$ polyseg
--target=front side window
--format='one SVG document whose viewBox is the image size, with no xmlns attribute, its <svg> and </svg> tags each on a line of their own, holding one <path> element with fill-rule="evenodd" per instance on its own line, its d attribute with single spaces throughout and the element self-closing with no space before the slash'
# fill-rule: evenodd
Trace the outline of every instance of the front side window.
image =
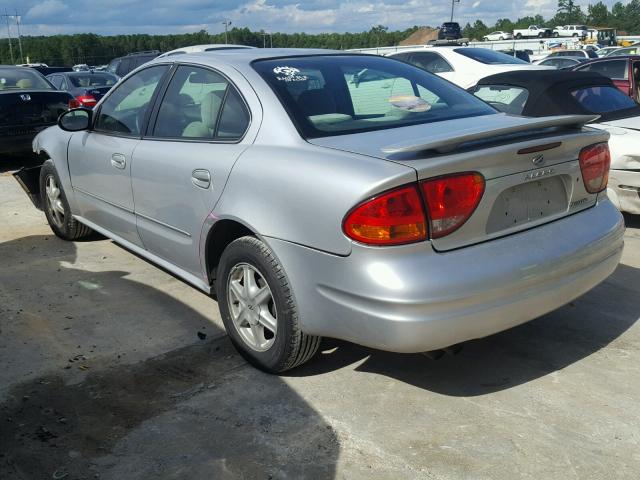
<svg viewBox="0 0 640 480">
<path fill-rule="evenodd" d="M 461 89 L 440 78 L 410 65 L 383 57 L 368 55 L 322 55 L 318 56 L 255 61 L 251 65 L 273 89 L 302 135 L 309 138 L 393 128 L 460 118 L 494 114 L 495 110 Z"/>
<path fill-rule="evenodd" d="M 244 103 L 235 89 L 222 75 L 207 69 L 189 66 L 179 66 L 161 103 L 153 133 L 153 137 L 198 139 L 209 140 L 222 139 L 229 140 L 241 138 L 249 123 L 249 116 Z"/>
<path fill-rule="evenodd" d="M 466 57 L 484 64 L 496 65 L 503 64 L 526 64 L 528 63 L 519 59 L 500 52 L 482 48 L 470 48 L 467 47 L 463 48 L 457 48 L 453 51 Z"/>
<path fill-rule="evenodd" d="M 627 60 L 623 59 L 614 60 L 591 63 L 579 68 L 580 71 L 586 71 L 597 72 L 611 79 L 628 80 L 628 65 Z"/>
<path fill-rule="evenodd" d="M 514 115 L 522 115 L 525 106 L 529 96 L 528 90 L 519 87 L 504 85 L 484 85 L 476 88 L 474 94 L 479 98 L 488 103 L 499 111 Z"/>
<path fill-rule="evenodd" d="M 607 86 L 595 86 L 576 90 L 571 92 L 574 98 L 586 109 L 594 113 L 607 113 L 632 108 L 638 105 L 633 100 L 615 87 Z"/>
<path fill-rule="evenodd" d="M 94 128 L 99 131 L 137 136 L 141 135 L 144 118 L 154 94 L 158 87 L 161 80 L 169 67 L 165 65 L 158 65 L 140 71 L 126 80 L 115 89 L 103 103 L 98 114 Z"/>
</svg>

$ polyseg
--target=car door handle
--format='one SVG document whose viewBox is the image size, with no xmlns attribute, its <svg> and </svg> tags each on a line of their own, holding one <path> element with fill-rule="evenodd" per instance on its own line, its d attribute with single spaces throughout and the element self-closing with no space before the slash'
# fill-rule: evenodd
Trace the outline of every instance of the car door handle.
<svg viewBox="0 0 640 480">
<path fill-rule="evenodd" d="M 116 168 L 121 169 L 125 169 L 126 165 L 126 158 L 123 154 L 114 153 L 111 157 L 111 164 Z"/>
<path fill-rule="evenodd" d="M 200 188 L 206 189 L 210 186 L 211 180 L 211 176 L 208 170 L 201 169 L 197 169 L 192 172 L 192 176 L 191 180 L 194 185 Z"/>
</svg>

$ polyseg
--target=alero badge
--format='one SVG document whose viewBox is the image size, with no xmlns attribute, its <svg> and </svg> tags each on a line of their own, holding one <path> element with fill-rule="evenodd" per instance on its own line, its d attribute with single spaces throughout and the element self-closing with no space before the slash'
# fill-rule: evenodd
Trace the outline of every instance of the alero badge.
<svg viewBox="0 0 640 480">
<path fill-rule="evenodd" d="M 21 100 L 25 101 L 31 101 L 31 96 L 28 94 L 21 94 L 20 96 Z"/>
</svg>

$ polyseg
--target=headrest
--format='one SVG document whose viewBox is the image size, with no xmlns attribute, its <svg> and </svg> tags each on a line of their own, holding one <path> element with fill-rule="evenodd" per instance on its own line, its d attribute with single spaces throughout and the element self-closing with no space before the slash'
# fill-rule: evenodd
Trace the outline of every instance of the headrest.
<svg viewBox="0 0 640 480">
<path fill-rule="evenodd" d="M 16 82 L 16 87 L 20 88 L 27 89 L 32 87 L 32 81 L 28 79 L 21 79 Z"/>
</svg>

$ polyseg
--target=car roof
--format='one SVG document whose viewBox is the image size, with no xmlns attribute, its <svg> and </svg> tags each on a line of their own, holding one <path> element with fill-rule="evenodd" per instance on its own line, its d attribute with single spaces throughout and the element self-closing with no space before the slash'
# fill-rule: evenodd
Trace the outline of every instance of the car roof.
<svg viewBox="0 0 640 480">
<path fill-rule="evenodd" d="M 543 70 L 533 73 L 529 71 L 513 71 L 492 75 L 482 79 L 477 83 L 478 87 L 492 85 L 501 85 L 519 87 L 527 90 L 529 95 L 521 115 L 535 117 L 572 114 L 594 115 L 576 101 L 571 92 L 582 88 L 595 87 L 609 87 L 616 88 L 612 80 L 596 72 L 591 72 L 556 70 Z M 640 105 L 630 109 L 614 112 L 601 114 L 602 120 L 610 120 L 640 115 Z"/>
<path fill-rule="evenodd" d="M 281 58 L 293 58 L 303 56 L 334 55 L 338 54 L 345 55 L 363 55 L 361 54 L 353 53 L 336 50 L 320 49 L 268 48 L 262 48 L 258 49 L 216 50 L 210 51 L 187 53 L 177 56 L 172 56 L 157 58 L 145 65 L 156 63 L 163 63 L 168 61 L 181 62 L 195 62 L 214 66 L 218 63 L 222 63 L 236 67 L 245 67 L 256 60 L 261 60 Z"/>
</svg>

